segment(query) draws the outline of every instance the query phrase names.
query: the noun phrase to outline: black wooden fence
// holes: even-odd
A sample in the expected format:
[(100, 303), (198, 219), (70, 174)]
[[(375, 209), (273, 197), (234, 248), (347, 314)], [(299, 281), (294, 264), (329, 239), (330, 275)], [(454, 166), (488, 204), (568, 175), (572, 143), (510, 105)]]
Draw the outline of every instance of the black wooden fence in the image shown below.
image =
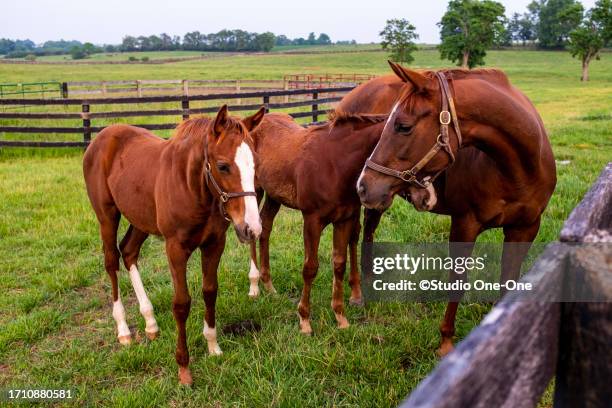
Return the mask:
[[(0, 132), (38, 134), (83, 134), (82, 141), (38, 141), (0, 140), (0, 146), (27, 147), (84, 147), (88, 145), (93, 134), (102, 130), (105, 126), (94, 126), (92, 120), (106, 118), (173, 116), (181, 115), (183, 119), (188, 119), (192, 114), (215, 113), (223, 101), (261, 98), (261, 103), (241, 104), (230, 106), (230, 112), (251, 111), (258, 109), (263, 105), (269, 110), (283, 110), (302, 107), (311, 107), (306, 111), (289, 113), (293, 118), (310, 118), (313, 123), (319, 122), (321, 115), (325, 115), (328, 111), (320, 109), (322, 105), (327, 105), (342, 100), (342, 95), (352, 90), (354, 86), (328, 88), (226, 93), (195, 95), (184, 95), (83, 99), (0, 99), (0, 107), (39, 106), (80, 106), (80, 112), (24, 112), (6, 111), (0, 112), (0, 119), (38, 120), (45, 119), (61, 120), (72, 119), (82, 119), (81, 126), (66, 127), (54, 126), (3, 126), (0, 121)], [(180, 109), (123, 110), (96, 112), (94, 107), (102, 105), (122, 105), (152, 103), (167, 103), (169, 102), (180, 103)], [(178, 123), (147, 123), (134, 125), (151, 130), (174, 129)], [(272, 103), (271, 98), (298, 95), (308, 99), (291, 102)], [(189, 107), (191, 102), (200, 101), (218, 101), (218, 106), (198, 108)]]
[[(401, 408), (429, 407), (433, 408), (452, 407), (535, 407), (553, 376), (555, 380), (554, 407), (609, 407), (612, 400), (612, 302), (612, 192), (612, 163), (609, 163), (592, 188), (568, 218), (561, 233), (561, 242), (549, 245), (522, 280), (533, 283), (534, 288), (544, 288), (537, 301), (519, 301), (513, 293), (505, 297), (491, 311), (479, 326), (470, 333), (402, 403)], [(560, 291), (565, 294), (578, 289), (587, 292), (607, 301), (558, 302)], [(575, 245), (583, 242), (609, 242), (602, 247)]]

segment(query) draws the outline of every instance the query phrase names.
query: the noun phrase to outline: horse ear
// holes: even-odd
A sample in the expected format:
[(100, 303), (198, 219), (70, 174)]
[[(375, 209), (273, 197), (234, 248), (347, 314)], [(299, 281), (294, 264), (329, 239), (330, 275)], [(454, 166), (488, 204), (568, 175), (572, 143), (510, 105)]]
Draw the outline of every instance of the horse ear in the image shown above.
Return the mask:
[(244, 119), (243, 118), (243, 123), (247, 129), (248, 131), (252, 131), (254, 129), (260, 124), (264, 117), (266, 110), (265, 106), (262, 106), (255, 114)]
[(429, 81), (426, 76), (417, 71), (411, 70), (389, 60), (388, 62), (394, 72), (402, 81), (411, 83), (414, 87), (417, 92), (425, 91), (428, 87)]
[(222, 133), (226, 126), (228, 118), (228, 108), (227, 104), (224, 104), (219, 110), (215, 118), (213, 128), (215, 135), (219, 135)]

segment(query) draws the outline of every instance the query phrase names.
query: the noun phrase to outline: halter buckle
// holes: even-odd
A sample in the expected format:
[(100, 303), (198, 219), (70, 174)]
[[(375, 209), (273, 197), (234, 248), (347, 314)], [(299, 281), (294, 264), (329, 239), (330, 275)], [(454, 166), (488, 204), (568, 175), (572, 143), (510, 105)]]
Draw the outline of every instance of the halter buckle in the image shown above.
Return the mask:
[(414, 182), (412, 181), (416, 180), (416, 176), (411, 169), (407, 170), (406, 170), (400, 173), (400, 179), (406, 182)]
[(227, 193), (226, 192), (222, 192), (220, 195), (220, 200), (222, 203), (226, 203), (229, 199), (229, 197)]
[(440, 112), (439, 116), (439, 120), (442, 125), (449, 125), (451, 122), (451, 115), (449, 111), (444, 110)]

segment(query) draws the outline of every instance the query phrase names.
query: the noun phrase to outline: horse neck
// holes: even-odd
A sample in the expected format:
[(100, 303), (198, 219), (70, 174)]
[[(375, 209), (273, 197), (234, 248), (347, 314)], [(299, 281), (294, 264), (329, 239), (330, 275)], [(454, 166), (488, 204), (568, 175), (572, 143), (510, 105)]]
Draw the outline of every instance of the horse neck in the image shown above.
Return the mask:
[[(205, 160), (204, 151), (205, 147), (203, 138), (186, 143), (180, 141), (174, 145), (173, 158), (173, 171), (180, 173), (176, 175), (178, 180), (182, 180), (186, 188), (198, 203), (205, 204), (211, 200), (212, 194), (207, 185), (205, 175)], [(184, 163), (180, 166), (176, 166), (175, 163)]]
[(508, 174), (515, 175), (519, 172), (531, 172), (539, 167), (545, 134), (539, 115), (524, 96), (521, 101), (517, 96), (517, 91), (509, 86), (487, 83), (475, 84), (468, 80), (457, 80), (454, 85), (455, 93), (455, 102), (464, 146), (474, 146), (489, 156), (501, 167), (506, 169)]

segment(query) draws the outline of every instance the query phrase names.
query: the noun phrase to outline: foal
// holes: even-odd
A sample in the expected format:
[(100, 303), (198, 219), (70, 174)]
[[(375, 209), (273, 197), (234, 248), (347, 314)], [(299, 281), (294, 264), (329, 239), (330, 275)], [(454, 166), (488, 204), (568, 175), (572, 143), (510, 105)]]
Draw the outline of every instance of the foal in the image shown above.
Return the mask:
[[(225, 234), (231, 218), (240, 241), (254, 240), (262, 233), (254, 189), (254, 158), (248, 133), (258, 125), (263, 116), (264, 109), (241, 121), (230, 117), (225, 104), (214, 119), (200, 118), (183, 121), (177, 128), (174, 136), (168, 140), (160, 139), (145, 129), (124, 125), (115, 125), (105, 128), (90, 144), (84, 156), (83, 168), (88, 195), (99, 222), (105, 258), (105, 268), (111, 279), (113, 302), (113, 316), (117, 325), (120, 344), (130, 344), (131, 338), (119, 292), (117, 278), (120, 254), (127, 269), (146, 322), (145, 332), (150, 339), (157, 337), (159, 330), (153, 313), (153, 309), (142, 284), (137, 266), (140, 248), (150, 233), (164, 237), (174, 287), (173, 312), (178, 331), (176, 358), (179, 368), (179, 379), (182, 384), (192, 384), (185, 324), (189, 314), (191, 301), (186, 280), (187, 261), (194, 250), (200, 248), (202, 254), (203, 292), (206, 309), (203, 333), (207, 341), (210, 355), (222, 354), (216, 340), (215, 307), (217, 292), (217, 267), (225, 245)], [(117, 231), (121, 214), (130, 222), (129, 229), (117, 249)]]
[[(310, 315), (310, 296), (311, 286), (318, 270), (318, 249), (321, 233), (328, 224), (333, 224), (333, 276), (332, 306), (339, 328), (347, 328), (349, 324), (344, 312), (343, 295), (343, 279), (346, 266), (347, 249), (350, 245), (351, 273), (349, 279), (351, 289), (351, 303), (361, 303), (361, 291), (356, 248), (359, 238), (361, 205), (354, 187), (364, 162), (378, 141), (387, 115), (344, 115), (338, 112), (329, 124), (304, 128), (296, 123), (286, 114), (272, 113), (265, 116), (261, 124), (252, 134), (259, 159), (257, 181), (267, 195), (261, 211), (262, 233), (260, 238), (261, 276), (266, 289), (273, 291), (270, 275), (269, 254), (269, 239), (274, 218), (281, 204), (301, 211), (304, 219), (304, 237), (305, 257), (303, 272), (304, 285), (298, 309), (301, 332), (311, 334)], [(251, 242), (250, 296), (257, 296), (258, 273), (255, 245)]]

